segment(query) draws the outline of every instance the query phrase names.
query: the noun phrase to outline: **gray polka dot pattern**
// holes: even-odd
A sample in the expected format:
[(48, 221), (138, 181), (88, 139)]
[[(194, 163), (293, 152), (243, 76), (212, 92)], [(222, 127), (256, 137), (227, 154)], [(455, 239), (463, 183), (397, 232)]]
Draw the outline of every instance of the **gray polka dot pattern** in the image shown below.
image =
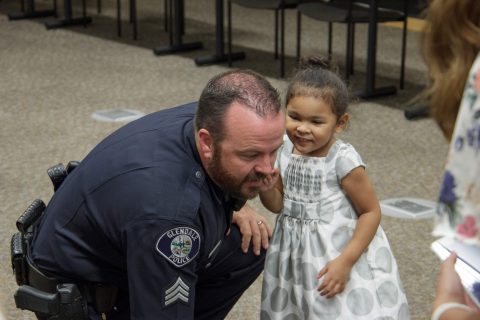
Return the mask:
[(354, 266), (354, 271), (358, 273), (359, 276), (363, 279), (368, 280), (372, 280), (373, 278), (373, 273), (370, 268), (366, 259), (365, 255), (362, 255)]
[(332, 243), (334, 248), (339, 252), (341, 252), (346, 244), (348, 243), (351, 238), (353, 234), (353, 230), (352, 229), (348, 227), (343, 226), (338, 228), (333, 232), (331, 240)]
[(389, 281), (386, 281), (380, 285), (377, 291), (378, 298), (381, 306), (392, 307), (396, 305), (398, 301), (399, 290), (398, 289), (393, 282)]
[(316, 278), (316, 276), (319, 270), (316, 270), (314, 265), (310, 263), (304, 263), (303, 265), (302, 263), (303, 279), (303, 283), (302, 281), (303, 287), (307, 290), (314, 290), (318, 285), (318, 281)]
[(271, 306), (272, 310), (276, 311), (280, 311), (284, 310), (287, 304), (288, 297), (288, 293), (285, 289), (277, 287), (272, 292)]
[(293, 281), (295, 285), (300, 285), (302, 284), (303, 274), (300, 272), (296, 272), (296, 270), (302, 270), (301, 265), (301, 261), (300, 259), (296, 259), (292, 263), (294, 267), (295, 268), (291, 269), (293, 273)]
[(320, 296), (317, 290), (323, 279), (317, 279), (316, 276), (326, 263), (336, 258), (351, 239), (357, 223), (357, 215), (350, 202), (341, 189), (339, 182), (356, 167), (365, 166), (360, 157), (350, 145), (337, 140), (325, 158), (308, 157), (290, 154), (293, 146), (288, 140), (279, 152), (276, 164), (281, 173), (284, 186), (284, 208), (279, 216), (267, 254), (262, 291), (261, 320), (268, 320), (361, 319), (406, 320), (410, 318), (407, 300), (399, 276), (398, 267), (381, 226), (371, 243), (353, 267), (345, 291), (331, 299)]
[(292, 278), (292, 262), (290, 258), (287, 258), (283, 260), (283, 261), (280, 265), (280, 275), (284, 281), (290, 281)]
[(267, 273), (270, 275), (275, 278), (278, 278), (278, 264), (276, 263), (278, 259), (279, 254), (277, 251), (276, 253), (272, 253), (269, 258), (266, 262), (265, 269), (265, 273)]
[(309, 239), (310, 243), (310, 254), (315, 257), (321, 257), (325, 255), (326, 250), (320, 235), (313, 231)]
[(373, 308), (374, 303), (374, 299), (371, 293), (367, 289), (363, 288), (358, 288), (350, 291), (347, 295), (347, 306), (350, 312), (358, 316), (363, 316), (369, 314)]
[(334, 217), (333, 212), (334, 214), (334, 209), (332, 205), (329, 206), (324, 204), (316, 204), (315, 209), (315, 213), (317, 217), (319, 223), (325, 224), (329, 224), (332, 220)]
[(342, 310), (341, 303), (338, 298), (335, 297), (331, 299), (327, 299), (322, 297), (318, 295), (315, 300), (313, 308), (314, 319), (322, 319), (328, 320), (339, 319)]
[(410, 318), (409, 309), (407, 303), (403, 303), (400, 308), (397, 319), (400, 320), (409, 320)]
[(310, 306), (304, 295), (304, 297), (302, 299), (302, 309), (304, 316), (305, 319), (308, 319), (310, 315)]
[(377, 266), (387, 273), (391, 273), (392, 271), (392, 256), (389, 250), (385, 247), (378, 249), (375, 254), (375, 262)]

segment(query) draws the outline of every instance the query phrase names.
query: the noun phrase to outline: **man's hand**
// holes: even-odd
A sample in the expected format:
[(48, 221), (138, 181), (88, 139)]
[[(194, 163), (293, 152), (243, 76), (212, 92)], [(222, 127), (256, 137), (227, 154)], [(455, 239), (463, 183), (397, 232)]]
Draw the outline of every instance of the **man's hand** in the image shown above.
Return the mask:
[(247, 253), (251, 242), (253, 246), (253, 251), (255, 255), (260, 255), (260, 251), (262, 247), (266, 250), (268, 248), (269, 240), (272, 234), (272, 230), (266, 221), (266, 219), (257, 213), (247, 204), (243, 208), (238, 211), (233, 213), (233, 217), (232, 221), (238, 226), (242, 235), (242, 242), (241, 246), (244, 253)]

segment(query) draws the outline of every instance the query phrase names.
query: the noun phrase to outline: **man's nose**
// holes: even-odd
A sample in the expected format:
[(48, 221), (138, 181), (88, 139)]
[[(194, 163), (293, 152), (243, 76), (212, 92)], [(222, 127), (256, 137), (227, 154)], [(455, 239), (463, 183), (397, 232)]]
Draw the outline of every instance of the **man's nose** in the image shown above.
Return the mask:
[(259, 160), (259, 161), (254, 168), (255, 171), (257, 175), (261, 174), (259, 175), (265, 176), (271, 174), (271, 173), (273, 169), (274, 159), (272, 163), (272, 159), (267, 155), (263, 157)]

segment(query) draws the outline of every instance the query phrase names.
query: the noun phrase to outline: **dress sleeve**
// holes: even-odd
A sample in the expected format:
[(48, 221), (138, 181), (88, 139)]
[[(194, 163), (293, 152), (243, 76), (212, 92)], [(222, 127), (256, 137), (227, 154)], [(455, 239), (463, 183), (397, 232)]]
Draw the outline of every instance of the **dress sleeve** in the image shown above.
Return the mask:
[(283, 141), (284, 141), (282, 146), (281, 147), (278, 151), (276, 160), (275, 165), (275, 167), (279, 169), (280, 171), (281, 176), (283, 177), (286, 169), (290, 160), (291, 155), (293, 151), (293, 144), (290, 140), (287, 135), (284, 135)]
[(347, 143), (341, 143), (338, 150), (336, 159), (335, 164), (335, 169), (337, 176), (339, 182), (346, 176), (354, 169), (358, 167), (366, 167), (363, 161), (358, 153), (354, 148), (354, 147)]
[(196, 259), (201, 239), (198, 232), (194, 227), (162, 219), (145, 219), (131, 224), (123, 231), (123, 240), (127, 264), (131, 319), (136, 320), (177, 319), (194, 319), (195, 286), (197, 281), (196, 268)]
[(465, 88), (450, 145), (438, 202), (437, 212), (433, 234), (437, 236), (451, 236), (480, 245), (480, 155), (480, 53), (472, 66)]

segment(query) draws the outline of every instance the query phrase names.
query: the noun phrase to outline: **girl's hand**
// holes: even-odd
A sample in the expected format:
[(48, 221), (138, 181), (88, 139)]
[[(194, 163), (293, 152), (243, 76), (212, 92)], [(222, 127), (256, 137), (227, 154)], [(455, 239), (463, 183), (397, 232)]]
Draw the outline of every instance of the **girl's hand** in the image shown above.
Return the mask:
[(328, 262), (322, 270), (321, 269), (317, 276), (317, 279), (321, 279), (323, 276), (323, 280), (321, 284), (317, 289), (321, 295), (327, 298), (333, 298), (337, 294), (343, 292), (349, 279), (350, 274), (352, 267), (352, 265), (343, 259), (340, 256)]
[(261, 192), (264, 192), (269, 190), (273, 188), (276, 184), (279, 178), (280, 174), (280, 172), (278, 168), (274, 168), (272, 173), (268, 175), (263, 178), (263, 185), (260, 189)]

